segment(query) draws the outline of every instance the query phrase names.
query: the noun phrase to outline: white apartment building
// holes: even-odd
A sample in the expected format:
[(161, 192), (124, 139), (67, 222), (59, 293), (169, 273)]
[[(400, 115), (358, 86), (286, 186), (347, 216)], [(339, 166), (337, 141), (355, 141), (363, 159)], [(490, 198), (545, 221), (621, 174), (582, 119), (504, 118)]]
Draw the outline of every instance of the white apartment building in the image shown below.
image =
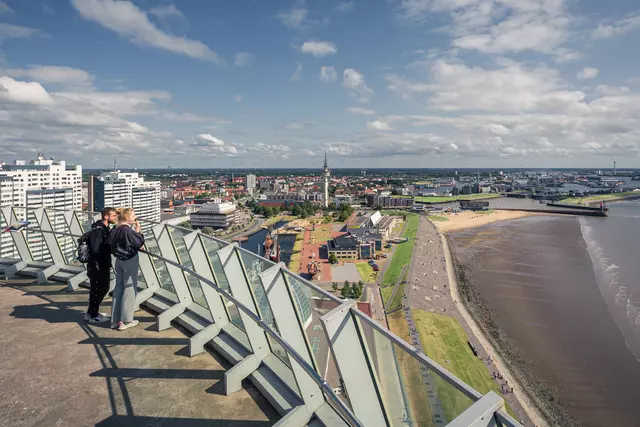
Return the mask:
[[(35, 208), (41, 207), (64, 210), (82, 210), (82, 169), (81, 165), (67, 166), (65, 161), (58, 161), (46, 158), (39, 152), (37, 158), (30, 161), (16, 160), (11, 164), (2, 164), (0, 171), (0, 207), (12, 206), (18, 208), (22, 207)], [(41, 234), (26, 233), (35, 260), (49, 260), (50, 256), (45, 252)], [(13, 246), (10, 233), (2, 233), (0, 240), (0, 257), (12, 258)], [(27, 215), (27, 210), (15, 209), (18, 220), (36, 221), (35, 215)], [(58, 226), (61, 216), (55, 215), (51, 219), (54, 229), (61, 231), (67, 231), (62, 221)], [(64, 252), (71, 247), (72, 243), (65, 238), (59, 237)]]
[(257, 184), (257, 179), (256, 175), (251, 174), (247, 174), (245, 180), (245, 186), (247, 191), (251, 194), (254, 192)]
[(217, 201), (212, 203), (208, 203), (201, 205), (199, 210), (191, 213), (191, 225), (195, 228), (211, 227), (215, 229), (225, 229), (233, 225), (237, 222), (237, 213), (235, 204), (228, 202), (223, 202)]
[(137, 216), (145, 220), (160, 222), (161, 218), (161, 207), (160, 200), (161, 196), (160, 181), (146, 181), (135, 172), (127, 172), (113, 171), (111, 172), (104, 172), (99, 176), (94, 179), (93, 194), (94, 204), (92, 208), (93, 211), (99, 211), (106, 207), (122, 208), (131, 207), (135, 210)]

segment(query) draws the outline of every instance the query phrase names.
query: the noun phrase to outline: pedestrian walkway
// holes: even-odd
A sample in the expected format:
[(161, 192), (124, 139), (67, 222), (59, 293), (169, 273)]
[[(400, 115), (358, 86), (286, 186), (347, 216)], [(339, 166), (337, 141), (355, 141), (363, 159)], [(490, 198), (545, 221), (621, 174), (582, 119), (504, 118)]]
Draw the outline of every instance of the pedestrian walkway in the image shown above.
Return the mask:
[(0, 283), (0, 366), (0, 427), (63, 426), (164, 426), (271, 426), (280, 418), (262, 395), (248, 383), (243, 390), (229, 396), (223, 394), (225, 362), (208, 353), (189, 358), (186, 351), (187, 337), (174, 328), (155, 333), (155, 317), (142, 310), (135, 314), (141, 325), (121, 333), (106, 326), (86, 324), (83, 319), (88, 293), (87, 289), (69, 293), (62, 284), (36, 285), (29, 280)]

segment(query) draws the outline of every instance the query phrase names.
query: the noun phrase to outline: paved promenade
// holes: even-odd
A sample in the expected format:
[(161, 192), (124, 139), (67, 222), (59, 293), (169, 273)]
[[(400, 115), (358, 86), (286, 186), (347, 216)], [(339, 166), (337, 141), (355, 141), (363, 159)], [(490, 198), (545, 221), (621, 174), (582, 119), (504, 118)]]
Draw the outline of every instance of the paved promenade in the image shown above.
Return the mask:
[(136, 317), (142, 323), (134, 329), (118, 332), (105, 327), (86, 324), (83, 319), (88, 293), (87, 289), (68, 294), (62, 284), (36, 285), (29, 281), (0, 282), (0, 398), (0, 427), (63, 426), (142, 426), (270, 426), (279, 419), (276, 412), (249, 382), (244, 389), (230, 396), (223, 395), (223, 381), (226, 362), (205, 353), (189, 359), (186, 354), (187, 337), (174, 328), (159, 333), (155, 331), (155, 317), (144, 311), (137, 312)]

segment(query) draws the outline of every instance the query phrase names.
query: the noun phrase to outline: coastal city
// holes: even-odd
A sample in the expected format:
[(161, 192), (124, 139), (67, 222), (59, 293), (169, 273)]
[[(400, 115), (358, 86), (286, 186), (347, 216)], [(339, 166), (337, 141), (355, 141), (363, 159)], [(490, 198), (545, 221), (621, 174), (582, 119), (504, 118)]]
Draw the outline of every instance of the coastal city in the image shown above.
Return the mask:
[[(640, 198), (640, 172), (636, 170), (451, 170), (331, 170), (326, 153), (323, 165), (315, 170), (119, 170), (115, 159), (113, 170), (90, 170), (38, 154), (35, 159), (4, 162), (0, 165), (1, 199), (4, 206), (99, 212), (106, 207), (133, 207), (143, 224), (142, 233), (153, 234), (154, 224), (168, 224), (189, 234), (193, 231), (237, 244), (255, 254), (280, 264), (336, 297), (356, 300), (359, 310), (482, 392), (493, 390), (505, 398), (508, 412), (521, 420), (530, 418), (522, 403), (526, 398), (519, 379), (530, 367), (508, 351), (494, 351), (509, 345), (491, 333), (497, 324), (482, 318), (488, 307), (477, 295), (466, 274), (464, 239), (459, 233), (501, 221), (532, 217), (608, 217), (609, 203)], [(415, 377), (411, 361), (398, 358), (398, 368), (409, 383), (412, 417), (451, 419), (461, 403), (438, 387), (425, 369)], [(2, 234), (2, 258), (11, 258), (16, 254), (10, 233)], [(28, 239), (34, 254), (46, 258), (42, 236), (31, 235)], [(335, 369), (324, 377), (337, 393), (345, 392)], [(567, 419), (553, 408), (545, 408), (559, 422)], [(264, 314), (268, 303), (257, 295), (259, 310)], [(195, 300), (204, 298), (200, 288), (190, 289)], [(314, 344), (312, 353), (317, 356), (327, 351)], [(429, 410), (419, 403), (423, 400), (434, 403)], [(26, 214), (25, 223), (37, 218)]]
[(640, 0), (233, 0), (0, 0), (0, 427), (640, 427), (640, 4)]

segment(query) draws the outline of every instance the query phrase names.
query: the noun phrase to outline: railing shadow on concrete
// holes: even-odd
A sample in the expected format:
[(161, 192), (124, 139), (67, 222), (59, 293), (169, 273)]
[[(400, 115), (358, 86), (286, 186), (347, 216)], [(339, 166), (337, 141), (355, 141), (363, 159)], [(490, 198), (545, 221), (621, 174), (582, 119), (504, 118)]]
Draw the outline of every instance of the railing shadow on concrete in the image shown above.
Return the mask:
[[(493, 393), (483, 396), (430, 359), (358, 310), (354, 301), (342, 300), (287, 270), (284, 266), (259, 257), (241, 247), (184, 228), (142, 221), (147, 246), (140, 256), (140, 291), (137, 302), (158, 313), (157, 323), (158, 331), (177, 323), (194, 334), (189, 340), (189, 355), (199, 354), (207, 344), (234, 365), (225, 373), (226, 393), (231, 393), (248, 377), (283, 416), (280, 425), (303, 425), (313, 420), (329, 425), (414, 425), (424, 423), (434, 425), (456, 425), (479, 416), (481, 420), (498, 425), (519, 426), (518, 422), (504, 412), (504, 400)], [(73, 290), (87, 278), (83, 268), (74, 261), (75, 241), (96, 217), (95, 213), (54, 211), (47, 209), (1, 208), (0, 226), (25, 218), (31, 221), (25, 231), (10, 233), (12, 243), (4, 238), (0, 258), (11, 252), (15, 262), (4, 269), (8, 275), (32, 275), (42, 282), (49, 280), (66, 281)], [(425, 387), (415, 382), (415, 370), (427, 372), (438, 386), (438, 396), (427, 399), (417, 399), (414, 391)]]

